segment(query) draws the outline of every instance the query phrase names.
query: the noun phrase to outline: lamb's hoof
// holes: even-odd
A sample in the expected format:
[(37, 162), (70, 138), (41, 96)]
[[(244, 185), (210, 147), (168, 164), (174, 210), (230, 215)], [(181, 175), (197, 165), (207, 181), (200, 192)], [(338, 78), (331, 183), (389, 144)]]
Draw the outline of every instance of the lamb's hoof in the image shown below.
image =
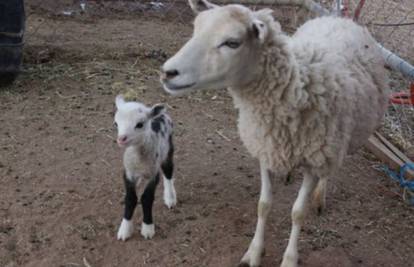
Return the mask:
[(168, 209), (171, 209), (176, 206), (177, 202), (176, 194), (172, 192), (164, 192), (164, 202)]
[(152, 239), (155, 234), (155, 228), (154, 224), (150, 224), (142, 223), (141, 230), (141, 235), (146, 239)]
[(261, 262), (261, 257), (265, 254), (265, 250), (260, 248), (250, 246), (247, 252), (246, 252), (238, 266), (239, 267), (259, 267)]
[(120, 240), (125, 241), (132, 236), (133, 232), (133, 224), (131, 220), (129, 220), (123, 219), (119, 228), (117, 235), (117, 239)]
[(163, 197), (165, 205), (170, 209), (176, 206), (177, 202), (176, 191), (175, 192), (174, 182), (174, 178), (168, 179), (164, 177), (164, 190)]

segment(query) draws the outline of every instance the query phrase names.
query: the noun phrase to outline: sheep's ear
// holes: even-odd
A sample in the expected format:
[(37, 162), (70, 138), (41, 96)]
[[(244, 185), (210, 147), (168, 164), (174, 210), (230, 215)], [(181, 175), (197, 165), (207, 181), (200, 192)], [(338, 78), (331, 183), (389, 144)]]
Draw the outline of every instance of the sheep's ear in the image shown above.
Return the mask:
[(206, 0), (189, 0), (189, 4), (194, 13), (197, 14), (202, 11), (213, 8), (218, 7), (217, 5), (211, 3)]
[(267, 25), (263, 22), (259, 20), (255, 19), (254, 21), (253, 19), (253, 26), (252, 24), (253, 32), (254, 36), (258, 39), (260, 43), (264, 43), (265, 39), (266, 39), (268, 34), (268, 30)]
[(253, 23), (252, 28), (253, 26), (253, 32), (256, 38), (258, 38), (261, 43), (263, 43), (267, 37), (268, 33), (268, 28), (271, 23), (274, 22), (273, 15), (272, 16), (273, 11), (272, 9), (266, 8), (254, 12), (253, 15)]
[(166, 110), (166, 107), (162, 104), (156, 104), (151, 108), (150, 115), (148, 115), (152, 118), (156, 117)]
[(273, 10), (269, 8), (265, 8), (257, 11), (254, 11), (254, 17), (260, 20), (269, 19), (273, 20)]
[(125, 105), (125, 101), (122, 95), (117, 95), (115, 101), (115, 103), (118, 110), (124, 103)]

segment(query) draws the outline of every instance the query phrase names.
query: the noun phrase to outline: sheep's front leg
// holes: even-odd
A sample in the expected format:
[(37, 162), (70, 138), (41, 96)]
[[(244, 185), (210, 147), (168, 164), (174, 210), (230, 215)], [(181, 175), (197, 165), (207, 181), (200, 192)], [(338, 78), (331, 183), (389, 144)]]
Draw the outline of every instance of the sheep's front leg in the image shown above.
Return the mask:
[(124, 241), (131, 237), (133, 232), (133, 225), (132, 218), (135, 208), (137, 204), (136, 185), (136, 179), (132, 179), (127, 177), (126, 173), (124, 173), (124, 182), (126, 194), (125, 195), (125, 200), (124, 215), (120, 226), (117, 235), (117, 239)]
[(292, 227), (290, 236), (287, 248), (284, 254), (282, 263), (280, 267), (296, 267), (298, 262), (298, 242), (300, 231), (305, 219), (308, 208), (310, 196), (314, 190), (317, 184), (318, 178), (306, 172), (297, 198), (293, 206), (292, 213)]
[(143, 221), (141, 229), (141, 235), (146, 239), (150, 239), (154, 236), (155, 232), (155, 228), (153, 222), (152, 211), (154, 199), (155, 191), (157, 186), (159, 182), (159, 178), (160, 174), (158, 172), (155, 177), (151, 180), (150, 180), (145, 189), (141, 197), (141, 200), (143, 212)]
[(244, 266), (255, 267), (259, 266), (261, 261), (261, 257), (264, 251), (264, 234), (266, 222), (269, 213), (271, 208), (272, 197), (271, 180), (271, 172), (264, 164), (260, 163), (261, 173), (261, 188), (260, 197), (258, 205), (258, 217), (255, 234), (251, 242), (247, 251), (243, 257), (238, 267)]

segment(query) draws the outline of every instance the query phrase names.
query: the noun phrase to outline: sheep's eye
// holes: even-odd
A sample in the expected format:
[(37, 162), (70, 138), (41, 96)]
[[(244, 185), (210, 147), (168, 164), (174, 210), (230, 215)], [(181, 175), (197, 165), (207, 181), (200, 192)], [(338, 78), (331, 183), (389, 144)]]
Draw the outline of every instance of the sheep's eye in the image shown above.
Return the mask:
[(232, 40), (228, 40), (224, 42), (220, 45), (220, 47), (222, 46), (226, 46), (232, 49), (238, 49), (236, 48), (240, 47), (241, 43), (240, 41), (231, 39)]
[(113, 124), (115, 128), (118, 128), (118, 125), (115, 121)]
[(142, 122), (140, 122), (136, 124), (135, 128), (138, 129), (142, 128), (144, 125)]

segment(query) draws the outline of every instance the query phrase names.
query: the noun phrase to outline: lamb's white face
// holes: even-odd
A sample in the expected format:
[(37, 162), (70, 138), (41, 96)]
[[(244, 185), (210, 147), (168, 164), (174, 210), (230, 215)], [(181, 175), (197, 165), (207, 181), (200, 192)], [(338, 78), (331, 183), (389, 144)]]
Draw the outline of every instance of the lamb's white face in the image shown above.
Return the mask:
[(126, 147), (131, 145), (138, 144), (142, 143), (146, 136), (148, 136), (151, 132), (151, 119), (158, 115), (163, 109), (164, 111), (164, 106), (160, 105), (155, 105), (154, 107), (150, 108), (138, 102), (126, 102), (122, 96), (117, 96), (115, 101), (117, 110), (115, 114), (114, 124), (117, 128), (118, 134), (117, 142), (119, 146)]
[(238, 5), (231, 5), (220, 7), (211, 4), (204, 0), (199, 2), (209, 9), (198, 14), (195, 20), (193, 36), (176, 55), (169, 59), (162, 67), (161, 81), (166, 91), (172, 94), (176, 94), (191, 90), (219, 88), (224, 88), (241, 85), (250, 82), (256, 71), (255, 64), (259, 60), (258, 55), (258, 48), (262, 43), (265, 37), (266, 31), (265, 24), (255, 18), (255, 12), (245, 7)]

